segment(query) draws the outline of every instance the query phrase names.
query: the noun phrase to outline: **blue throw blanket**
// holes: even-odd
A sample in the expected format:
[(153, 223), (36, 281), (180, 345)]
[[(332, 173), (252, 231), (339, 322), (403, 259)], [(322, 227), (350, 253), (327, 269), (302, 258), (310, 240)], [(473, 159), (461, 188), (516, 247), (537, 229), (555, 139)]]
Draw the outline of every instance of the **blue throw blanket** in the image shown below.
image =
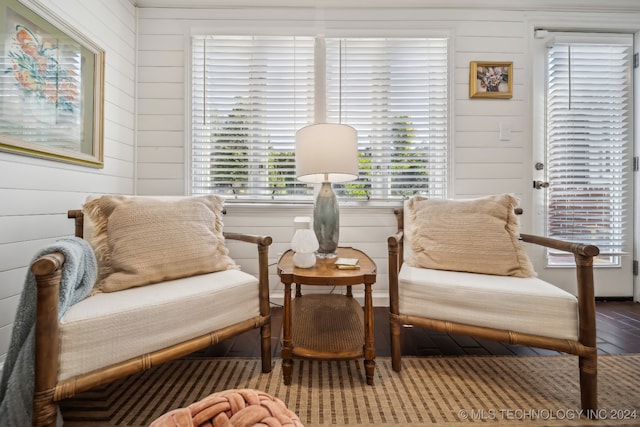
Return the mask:
[[(30, 426), (33, 412), (32, 404), (34, 389), (35, 323), (37, 287), (34, 275), (29, 268), (13, 326), (11, 340), (3, 370), (0, 385), (0, 426), (17, 427)], [(93, 287), (97, 274), (97, 262), (90, 244), (79, 238), (71, 237), (61, 239), (45, 247), (34, 257), (32, 262), (44, 255), (60, 251), (64, 256), (65, 261), (62, 267), (58, 319), (74, 304), (87, 296)]]

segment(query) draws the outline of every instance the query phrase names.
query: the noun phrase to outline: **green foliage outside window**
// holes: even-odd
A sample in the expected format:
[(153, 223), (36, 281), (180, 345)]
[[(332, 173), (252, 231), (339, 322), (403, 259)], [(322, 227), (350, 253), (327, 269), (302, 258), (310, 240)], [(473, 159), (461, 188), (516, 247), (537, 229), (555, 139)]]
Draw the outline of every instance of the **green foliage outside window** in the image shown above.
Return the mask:
[[(250, 173), (258, 173), (250, 167), (250, 130), (248, 118), (249, 105), (239, 103), (224, 121), (225, 125), (217, 132), (213, 133), (212, 138), (214, 149), (211, 153), (211, 173), (214, 186), (219, 189), (226, 188), (226, 192), (238, 195), (246, 193), (250, 182)], [(429, 175), (424, 153), (416, 150), (419, 146), (413, 125), (407, 116), (397, 116), (393, 124), (391, 147), (392, 151), (389, 175), (389, 194), (393, 196), (409, 196), (419, 191), (425, 191), (429, 183)], [(268, 185), (271, 196), (290, 195), (300, 188), (306, 188), (303, 193), (312, 194), (311, 186), (297, 182), (295, 175), (295, 154), (293, 150), (275, 150), (269, 147), (266, 165)], [(366, 148), (359, 151), (359, 179), (353, 182), (334, 185), (336, 192), (340, 197), (355, 198), (370, 198), (376, 167), (371, 149)]]
[(392, 147), (394, 152), (391, 158), (391, 181), (392, 195), (410, 196), (416, 193), (416, 190), (427, 190), (429, 181), (427, 163), (423, 152), (416, 150), (417, 144), (415, 130), (411, 121), (407, 120), (407, 116), (398, 116), (396, 122), (394, 122)]
[(249, 137), (246, 116), (247, 106), (239, 105), (232, 110), (220, 131), (213, 133), (212, 138), (214, 149), (211, 153), (211, 169), (212, 181), (216, 187), (225, 187), (235, 194), (242, 193), (249, 181)]

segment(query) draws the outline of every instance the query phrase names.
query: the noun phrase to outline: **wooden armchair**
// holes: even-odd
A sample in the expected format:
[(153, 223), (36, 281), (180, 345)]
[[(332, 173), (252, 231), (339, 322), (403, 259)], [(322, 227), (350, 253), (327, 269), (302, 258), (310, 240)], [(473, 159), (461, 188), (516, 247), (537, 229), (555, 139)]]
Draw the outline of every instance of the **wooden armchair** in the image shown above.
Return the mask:
[(401, 330), (403, 325), (411, 325), (453, 334), (459, 334), (508, 343), (548, 349), (578, 355), (582, 409), (597, 410), (597, 358), (595, 307), (592, 260), (600, 252), (596, 246), (573, 243), (525, 234), (519, 234), (519, 241), (573, 253), (575, 257), (578, 289), (577, 297), (535, 277), (524, 278), (414, 267), (404, 262), (416, 248), (414, 238), (410, 248), (405, 242), (411, 233), (415, 236), (416, 219), (412, 218), (405, 203), (404, 209), (396, 209), (398, 232), (388, 238), (390, 317), (392, 368), (399, 373), (401, 369)]
[[(263, 373), (271, 372), (271, 322), (268, 273), (268, 250), (272, 241), (271, 237), (224, 232), (224, 239), (246, 242), (257, 247), (258, 276), (255, 277), (236, 268), (175, 279), (117, 291), (93, 294), (71, 307), (59, 322), (57, 318), (61, 271), (65, 260), (63, 254), (55, 253), (42, 257), (34, 262), (31, 267), (37, 281), (37, 305), (33, 426), (55, 426), (58, 402), (94, 387), (186, 355), (252, 329), (259, 328)], [(71, 209), (68, 217), (75, 219), (76, 236), (82, 237), (86, 229), (86, 212)]]

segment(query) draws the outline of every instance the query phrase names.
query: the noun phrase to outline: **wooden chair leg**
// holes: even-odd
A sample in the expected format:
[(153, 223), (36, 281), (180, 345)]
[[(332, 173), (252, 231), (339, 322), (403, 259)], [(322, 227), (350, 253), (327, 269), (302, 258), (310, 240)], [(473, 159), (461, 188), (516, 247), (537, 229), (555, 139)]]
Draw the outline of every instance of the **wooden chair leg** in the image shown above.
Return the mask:
[(263, 373), (267, 373), (271, 372), (272, 368), (271, 351), (271, 322), (269, 321), (263, 325), (260, 329), (261, 333), (261, 349), (262, 371)]
[(397, 372), (401, 372), (401, 343), (400, 341), (401, 325), (397, 322), (391, 319), (390, 324), (391, 353), (392, 359), (392, 369)]
[(598, 405), (597, 400), (597, 353), (592, 356), (580, 356), (579, 360), (580, 382), (581, 406), (587, 415), (588, 418), (593, 418), (597, 412)]

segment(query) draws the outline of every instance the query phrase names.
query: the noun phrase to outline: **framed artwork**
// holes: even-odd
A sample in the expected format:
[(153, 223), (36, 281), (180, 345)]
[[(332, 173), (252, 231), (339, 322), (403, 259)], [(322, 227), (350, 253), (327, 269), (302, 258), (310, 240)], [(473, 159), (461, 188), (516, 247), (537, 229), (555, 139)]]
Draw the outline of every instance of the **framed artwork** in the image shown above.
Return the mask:
[(0, 150), (15, 153), (96, 167), (103, 167), (104, 51), (61, 20), (51, 11), (32, 0), (6, 0), (0, 7), (0, 141)]
[(470, 98), (512, 98), (513, 62), (491, 62), (471, 61), (470, 68), (469, 94)]

